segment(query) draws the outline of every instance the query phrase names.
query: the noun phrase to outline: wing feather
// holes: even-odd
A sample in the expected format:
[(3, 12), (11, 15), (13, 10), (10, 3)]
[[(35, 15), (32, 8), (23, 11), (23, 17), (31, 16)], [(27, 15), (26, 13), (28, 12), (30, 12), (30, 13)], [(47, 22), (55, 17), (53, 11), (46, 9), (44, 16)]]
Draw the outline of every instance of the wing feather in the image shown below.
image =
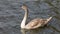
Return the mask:
[(34, 19), (27, 24), (26, 27), (29, 28), (36, 28), (42, 25), (42, 23), (43, 25), (46, 20), (44, 19), (36, 18), (38, 19)]

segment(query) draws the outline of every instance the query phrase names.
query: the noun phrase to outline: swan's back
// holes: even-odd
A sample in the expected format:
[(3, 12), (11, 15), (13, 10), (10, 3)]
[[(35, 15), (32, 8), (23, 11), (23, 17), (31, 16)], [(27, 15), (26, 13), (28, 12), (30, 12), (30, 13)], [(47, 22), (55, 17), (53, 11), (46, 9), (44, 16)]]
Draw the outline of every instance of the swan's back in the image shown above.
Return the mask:
[(28, 29), (32, 29), (44, 26), (46, 21), (48, 20), (44, 19), (36, 18), (38, 19), (34, 19), (27, 24), (26, 27)]

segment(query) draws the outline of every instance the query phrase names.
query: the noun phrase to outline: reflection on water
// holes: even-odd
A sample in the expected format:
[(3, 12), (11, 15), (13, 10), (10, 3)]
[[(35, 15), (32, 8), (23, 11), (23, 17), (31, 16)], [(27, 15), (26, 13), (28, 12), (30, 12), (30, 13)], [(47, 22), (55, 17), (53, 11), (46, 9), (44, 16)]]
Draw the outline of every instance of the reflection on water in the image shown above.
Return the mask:
[(40, 32), (45, 28), (38, 28), (33, 30), (21, 29), (21, 33), (24, 34), (40, 34)]

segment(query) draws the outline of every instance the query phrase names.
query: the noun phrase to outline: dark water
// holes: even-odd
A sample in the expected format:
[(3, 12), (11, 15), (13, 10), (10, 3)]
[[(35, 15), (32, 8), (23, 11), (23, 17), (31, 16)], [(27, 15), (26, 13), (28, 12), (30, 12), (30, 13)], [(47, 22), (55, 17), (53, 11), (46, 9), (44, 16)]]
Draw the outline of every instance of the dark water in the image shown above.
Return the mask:
[[(44, 0), (32, 1), (27, 1), (23, 2), (22, 0), (21, 1), (19, 0), (0, 0), (0, 34), (60, 34), (60, 0), (45, 0), (43, 1)], [(52, 20), (47, 24), (49, 25), (43, 28), (39, 28), (34, 30), (24, 30), (20, 29), (20, 24), (23, 18), (24, 12), (20, 7), (23, 3), (25, 3), (28, 7), (29, 11), (29, 15), (28, 20), (29, 21), (35, 18), (50, 18), (48, 17), (53, 16)]]

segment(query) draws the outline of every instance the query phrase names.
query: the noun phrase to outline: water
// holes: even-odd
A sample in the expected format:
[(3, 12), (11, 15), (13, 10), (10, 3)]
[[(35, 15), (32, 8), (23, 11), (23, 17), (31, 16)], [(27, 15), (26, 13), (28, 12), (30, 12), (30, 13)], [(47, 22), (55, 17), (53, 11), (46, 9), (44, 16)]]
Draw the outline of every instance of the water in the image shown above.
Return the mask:
[[(21, 0), (22, 1), (18, 0), (0, 0), (0, 34), (60, 34), (60, 0), (51, 0), (47, 1), (49, 0), (45, 0), (31, 1), (26, 1), (24, 2)], [(25, 11), (21, 9), (21, 5), (24, 3), (28, 6), (29, 12), (29, 14), (27, 22), (28, 22), (33, 19), (36, 18), (50, 18), (48, 17), (53, 16), (52, 20), (47, 24), (49, 25), (42, 28), (40, 28), (33, 30), (24, 30), (20, 28), (20, 24), (23, 18), (24, 12)]]

